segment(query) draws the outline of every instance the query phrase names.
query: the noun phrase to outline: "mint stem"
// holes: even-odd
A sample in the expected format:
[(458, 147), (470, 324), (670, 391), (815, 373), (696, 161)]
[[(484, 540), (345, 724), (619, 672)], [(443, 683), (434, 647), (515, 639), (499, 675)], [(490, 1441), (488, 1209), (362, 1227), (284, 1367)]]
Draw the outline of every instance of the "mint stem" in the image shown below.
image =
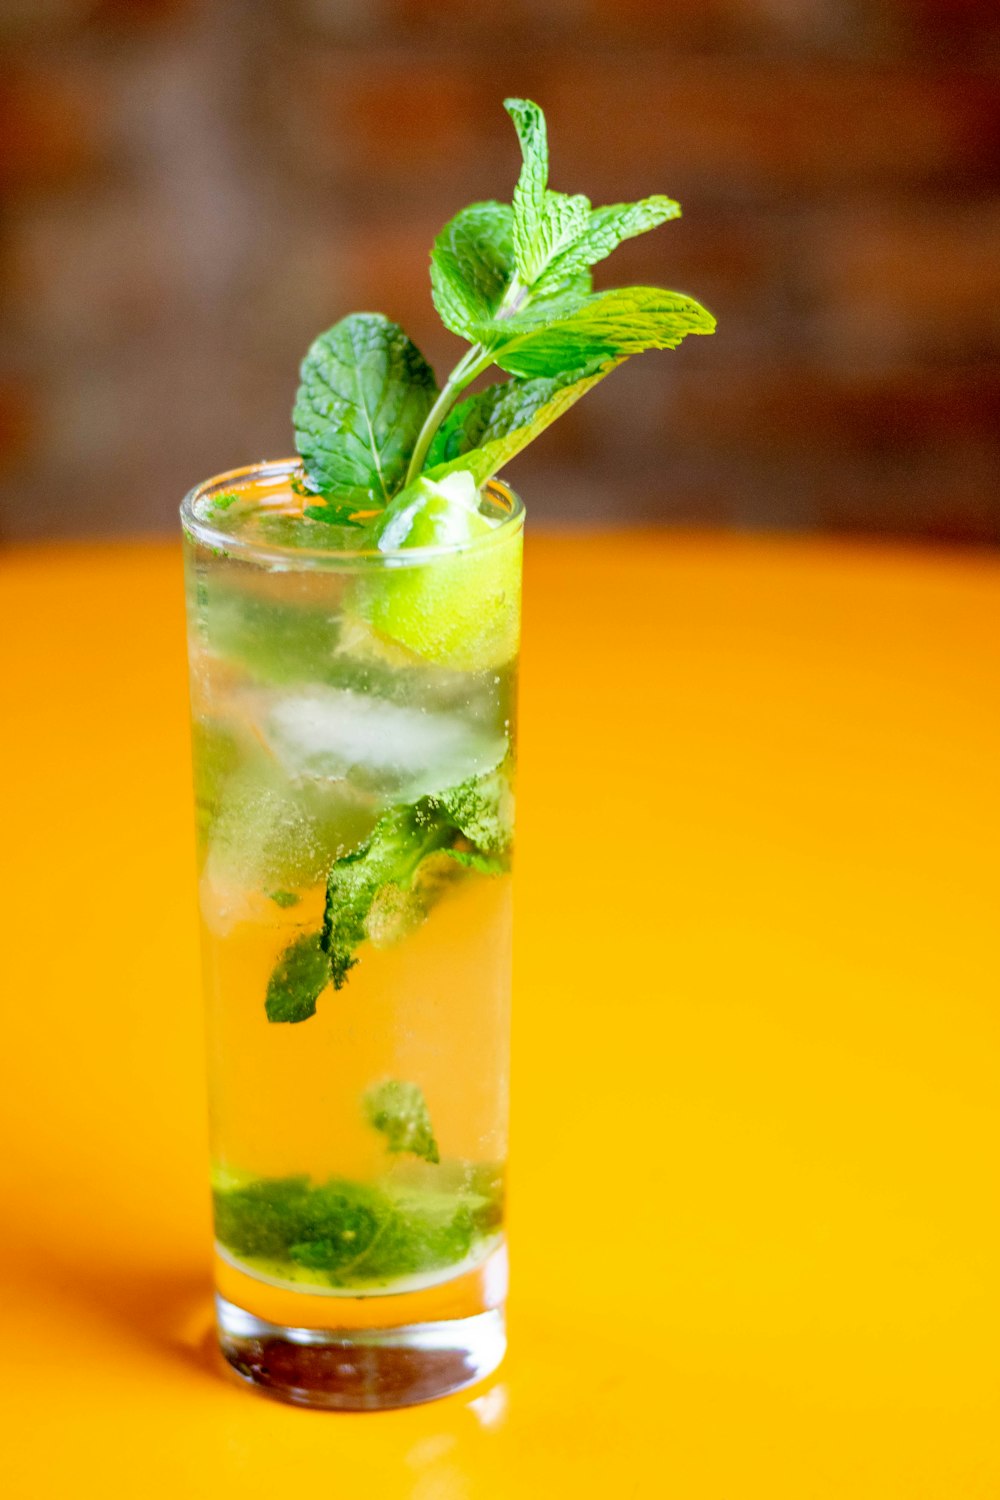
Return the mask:
[[(478, 341), (470, 347), (451, 373), (445, 385), (424, 422), (417, 439), (406, 474), (404, 485), (409, 485), (420, 474), (433, 437), (458, 397), (474, 379), (493, 363), (492, 354)], [(530, 292), (514, 274), (495, 315), (498, 320), (508, 318), (521, 311), (530, 298)]]
[(479, 343), (472, 345), (452, 372), (424, 422), (416, 441), (403, 485), (409, 485), (419, 474), (434, 436), (451, 407), (465, 388), (492, 363), (492, 358)]

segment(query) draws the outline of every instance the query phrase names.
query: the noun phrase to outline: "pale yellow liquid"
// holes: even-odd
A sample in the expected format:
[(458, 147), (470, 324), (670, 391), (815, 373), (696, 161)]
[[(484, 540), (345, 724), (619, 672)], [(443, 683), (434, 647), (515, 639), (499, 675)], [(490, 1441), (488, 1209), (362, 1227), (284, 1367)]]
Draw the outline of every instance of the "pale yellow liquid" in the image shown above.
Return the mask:
[(322, 910), (322, 892), (314, 890), (298, 907), (283, 912), (269, 901), (271, 921), (242, 922), (221, 938), (203, 921), (204, 960), (208, 1005), (210, 1125), (213, 1158), (222, 1180), (244, 1176), (279, 1177), (305, 1173), (319, 1180), (336, 1174), (368, 1181), (386, 1169), (384, 1143), (366, 1121), (359, 1103), (373, 1083), (386, 1078), (417, 1080), (425, 1094), (442, 1160), (501, 1161), (505, 1150), (507, 1070), (503, 1046), (509, 1000), (506, 980), (510, 940), (510, 877), (472, 877), (456, 885), (404, 940), (381, 950), (367, 944), (342, 991), (329, 988), (318, 1000), (316, 1015), (301, 1024), (274, 1025), (266, 1019), (263, 1002), (268, 980), (283, 947), (303, 930), (315, 930)]

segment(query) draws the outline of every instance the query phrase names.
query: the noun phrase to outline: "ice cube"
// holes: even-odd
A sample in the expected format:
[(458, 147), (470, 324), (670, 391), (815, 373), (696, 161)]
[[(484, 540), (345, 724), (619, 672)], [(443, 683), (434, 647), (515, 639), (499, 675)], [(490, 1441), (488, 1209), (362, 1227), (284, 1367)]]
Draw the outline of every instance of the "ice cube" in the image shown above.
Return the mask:
[(407, 799), (450, 786), (491, 769), (504, 757), (505, 737), (453, 714), (431, 711), (344, 689), (314, 686), (309, 691), (273, 699), (258, 727), (262, 738), (288, 777), (324, 780), (346, 780)]
[(325, 880), (331, 863), (367, 837), (379, 813), (370, 796), (345, 783), (292, 782), (272, 760), (244, 764), (227, 782), (209, 836), (204, 872), (208, 890), (230, 892), (235, 884), (250, 892), (300, 891)]

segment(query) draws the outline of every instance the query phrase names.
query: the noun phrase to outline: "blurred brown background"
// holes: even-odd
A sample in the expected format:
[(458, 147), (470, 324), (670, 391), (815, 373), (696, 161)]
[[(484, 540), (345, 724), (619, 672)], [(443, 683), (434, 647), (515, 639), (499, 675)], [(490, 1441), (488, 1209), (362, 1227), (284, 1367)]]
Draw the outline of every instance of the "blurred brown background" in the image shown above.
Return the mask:
[(169, 530), (183, 489), (214, 471), (291, 449), (290, 410), (299, 358), (317, 331), (352, 309), (379, 308), (401, 321), (443, 375), (460, 351), (430, 306), (426, 253), (443, 220), (474, 198), (509, 198), (518, 165), (517, 142), (500, 102), (508, 92), (534, 96), (550, 115), (554, 186), (606, 202), (662, 190), (682, 200), (685, 218), (623, 248), (598, 273), (598, 285), (647, 280), (691, 291), (719, 316), (719, 335), (630, 363), (558, 424), (510, 472), (537, 520), (633, 520), (894, 533), (968, 542), (1000, 541), (1000, 5), (985, 0), (502, 0), (2, 0), (4, 76), (0, 100), (0, 176), (5, 207), (0, 280), (5, 305), (0, 437), (5, 539)]

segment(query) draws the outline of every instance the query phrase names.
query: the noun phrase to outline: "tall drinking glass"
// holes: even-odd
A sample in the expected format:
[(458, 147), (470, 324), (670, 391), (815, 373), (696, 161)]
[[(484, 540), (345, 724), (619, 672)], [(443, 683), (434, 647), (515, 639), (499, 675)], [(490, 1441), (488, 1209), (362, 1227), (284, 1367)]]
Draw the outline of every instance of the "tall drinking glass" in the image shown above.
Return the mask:
[(439, 520), (430, 545), (358, 550), (358, 532), (304, 520), (292, 460), (233, 471), (196, 487), (183, 502), (215, 1228), (218, 1332), (223, 1354), (245, 1380), (284, 1399), (309, 1406), (376, 1409), (427, 1400), (480, 1378), (499, 1364), (505, 1345), (504, 1168), (507, 1136), (512, 790), (523, 508), (503, 485), (490, 484), (458, 541)]

